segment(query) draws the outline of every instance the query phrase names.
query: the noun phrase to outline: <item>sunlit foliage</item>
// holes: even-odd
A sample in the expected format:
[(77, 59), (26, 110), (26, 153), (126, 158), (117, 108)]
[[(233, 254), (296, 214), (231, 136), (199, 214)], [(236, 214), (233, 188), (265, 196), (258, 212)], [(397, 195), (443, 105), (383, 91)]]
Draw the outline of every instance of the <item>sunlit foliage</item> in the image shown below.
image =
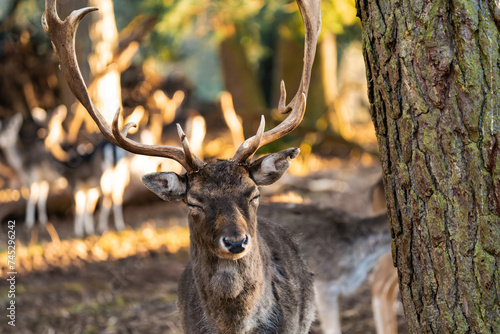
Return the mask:
[[(254, 1), (232, 0), (147, 0), (140, 3), (140, 10), (159, 15), (159, 22), (155, 29), (155, 33), (152, 38), (152, 47), (158, 49), (165, 58), (179, 56), (180, 46), (190, 39), (208, 39), (216, 44), (225, 38), (234, 37), (246, 48), (250, 59), (264, 55), (267, 51), (261, 42), (263, 35), (280, 31), (297, 36), (303, 35), (303, 26), (295, 2), (282, 0), (268, 1), (258, 0)], [(336, 34), (342, 33), (344, 26), (354, 25), (356, 18), (356, 12), (353, 0), (322, 0), (323, 30), (331, 31)]]

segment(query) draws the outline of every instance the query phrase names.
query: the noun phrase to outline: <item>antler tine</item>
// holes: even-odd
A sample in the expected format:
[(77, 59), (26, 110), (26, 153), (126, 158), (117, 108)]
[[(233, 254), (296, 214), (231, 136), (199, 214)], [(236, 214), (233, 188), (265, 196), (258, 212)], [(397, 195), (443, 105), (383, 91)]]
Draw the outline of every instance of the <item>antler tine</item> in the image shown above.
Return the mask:
[(177, 161), (188, 171), (192, 170), (192, 165), (188, 163), (188, 160), (184, 151), (178, 147), (165, 145), (149, 145), (136, 142), (126, 137), (130, 129), (135, 127), (138, 125), (133, 122), (126, 123), (120, 131), (119, 124), (121, 108), (118, 108), (114, 116), (112, 124), (112, 129), (113, 137), (117, 143), (116, 145), (130, 152), (139, 154), (163, 157), (167, 157)]
[(298, 90), (296, 94), (289, 104), (285, 106), (286, 98), (286, 92), (284, 80), (281, 81), (280, 91), (281, 93), (278, 108), (283, 114), (296, 110), (301, 105), (302, 93), (303, 93), (307, 96), (317, 43), (321, 28), (321, 19), (320, 0), (297, 0), (297, 2), (304, 24), (305, 29), (304, 64), (301, 78)]
[(255, 153), (260, 146), (260, 145), (264, 131), (265, 125), (265, 118), (262, 114), (260, 124), (258, 129), (256, 135), (248, 139), (239, 147), (232, 160), (239, 162), (244, 162), (251, 158)]
[(45, 11), (42, 17), (42, 25), (44, 30), (51, 40), (59, 60), (60, 64), (60, 68), (72, 92), (75, 96), (86, 109), (96, 123), (104, 137), (112, 143), (126, 150), (136, 154), (169, 158), (177, 161), (188, 171), (198, 164), (196, 159), (193, 165), (187, 162), (193, 159), (185, 156), (185, 152), (179, 147), (164, 145), (145, 145), (134, 141), (126, 137), (128, 130), (136, 125), (130, 123), (126, 124), (123, 130), (119, 132), (118, 124), (120, 109), (116, 112), (113, 122), (113, 129), (111, 129), (102, 115), (97, 109), (93, 103), (79, 68), (75, 51), (75, 34), (79, 24), (85, 15), (99, 9), (94, 7), (88, 7), (73, 11), (64, 21), (60, 19), (57, 13), (56, 0), (45, 0)]
[(202, 167), (205, 163), (200, 160), (192, 151), (188, 140), (187, 137), (182, 129), (182, 127), (177, 122), (176, 127), (177, 125), (177, 131), (180, 139), (183, 146), (185, 157), (186, 162), (191, 168), (191, 170), (197, 170)]
[[(280, 88), (280, 97), (278, 105), (279, 111), (283, 114), (289, 113), (288, 117), (278, 125), (272, 129), (265, 132), (262, 137), (259, 144), (255, 149), (255, 151), (260, 147), (284, 136), (292, 131), (299, 125), (303, 118), (305, 112), (306, 102), (306, 97), (308, 92), (316, 49), (317, 42), (321, 28), (321, 15), (320, 4), (321, 0), (296, 0), (302, 17), (305, 29), (304, 62), (300, 84), (297, 92), (288, 105), (285, 105), (286, 101), (286, 90), (284, 81), (281, 81)], [(238, 154), (246, 142), (253, 140), (253, 137), (246, 140), (237, 151), (238, 157), (251, 157), (256, 152), (242, 154)], [(236, 156), (232, 158), (236, 160)]]
[(112, 135), (109, 127), (100, 113), (96, 109), (92, 102), (78, 65), (75, 52), (75, 34), (80, 22), (87, 13), (97, 10), (95, 7), (88, 7), (73, 11), (64, 21), (59, 18), (56, 7), (56, 0), (46, 0), (46, 10), (42, 17), (42, 25), (44, 30), (51, 40), (59, 60), (60, 64), (60, 68), (72, 92), (87, 110), (99, 127), (104, 136), (114, 144), (117, 144)]

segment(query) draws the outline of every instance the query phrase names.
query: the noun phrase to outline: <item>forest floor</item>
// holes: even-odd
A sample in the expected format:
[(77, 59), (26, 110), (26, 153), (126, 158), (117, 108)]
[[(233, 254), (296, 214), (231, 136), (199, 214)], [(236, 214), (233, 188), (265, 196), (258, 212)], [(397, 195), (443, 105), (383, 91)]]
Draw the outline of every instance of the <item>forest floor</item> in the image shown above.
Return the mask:
[[(172, 254), (165, 251), (152, 251), (118, 260), (98, 262), (84, 262), (78, 265), (18, 275), (16, 285), (16, 327), (9, 326), (4, 315), (0, 325), (0, 333), (154, 333), (164, 333), (171, 334), (182, 333), (176, 306), (178, 280), (188, 260), (188, 254), (185, 249)], [(374, 323), (371, 306), (371, 292), (369, 282), (364, 282), (353, 295), (340, 298), (341, 321), (343, 334), (375, 333)], [(165, 215), (165, 204), (156, 201), (148, 205), (125, 207), (125, 222), (144, 222), (153, 217), (158, 227), (164, 227), (176, 224), (185, 225), (185, 209), (178, 205), (166, 210), (169, 217)], [(366, 178), (354, 178), (345, 173), (337, 179), (344, 179), (351, 187), (350, 191), (344, 190), (344, 195), (335, 199), (342, 207), (342, 197), (347, 204), (352, 202), (349, 198), (362, 188), (374, 182), (373, 170), (364, 171)], [(71, 222), (63, 220), (53, 222), (61, 238), (71, 238)], [(399, 333), (408, 333), (404, 318), (401, 303), (397, 303)], [(7, 288), (4, 278), (0, 284), (0, 305), (4, 311), (7, 304)], [(310, 331), (314, 334), (321, 334), (317, 320)], [(40, 240), (49, 238), (48, 234), (40, 232)], [(138, 228), (140, 224), (130, 224), (132, 228)]]
[[(75, 267), (63, 271), (57, 270), (29, 275), (21, 277), (17, 284), (18, 293), (16, 297), (17, 307), (16, 328), (10, 327), (4, 320), (0, 326), (2, 333), (160, 333), (173, 334), (182, 333), (180, 326), (176, 303), (177, 282), (187, 260), (187, 253), (183, 251), (176, 254), (167, 254), (153, 253), (145, 257), (131, 257), (116, 261), (89, 263), (82, 267)], [(353, 296), (341, 297), (340, 304), (342, 329), (344, 334), (376, 333), (372, 315), (369, 283), (364, 283)], [(399, 333), (408, 333), (400, 305), (398, 311)], [(320, 334), (319, 323), (316, 321), (310, 333)]]

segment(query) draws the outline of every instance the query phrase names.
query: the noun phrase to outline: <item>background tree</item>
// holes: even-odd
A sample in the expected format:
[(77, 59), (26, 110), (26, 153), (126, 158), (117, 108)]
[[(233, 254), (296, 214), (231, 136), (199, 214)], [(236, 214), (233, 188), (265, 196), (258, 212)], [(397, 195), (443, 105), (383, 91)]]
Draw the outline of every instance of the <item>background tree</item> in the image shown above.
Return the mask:
[(500, 333), (500, 43), (500, 7), (494, 0), (478, 1), (385, 1), (357, 0), (356, 5), (362, 25), (364, 53), (372, 118), (376, 128), (383, 170), (393, 244), (393, 257), (399, 273), (401, 294), (408, 323), (411, 333)]
[(115, 19), (113, 1), (111, 0), (89, 0), (89, 6), (98, 7), (99, 11), (92, 18), (92, 22), (89, 29), (89, 34), (92, 45), (92, 52), (88, 57), (91, 73), (95, 77), (92, 95), (97, 108), (103, 110), (103, 114), (106, 120), (111, 124), (116, 108), (121, 104), (121, 96), (120, 73), (116, 65), (109, 69), (110, 64), (114, 64), (114, 52), (118, 47), (118, 32)]
[[(159, 14), (159, 21), (147, 47), (149, 53), (164, 60), (185, 62), (191, 57), (202, 58), (201, 66), (189, 61), (190, 66), (184, 69), (197, 84), (200, 98), (215, 99), (222, 89), (228, 91), (233, 95), (234, 105), (250, 129), (258, 125), (251, 126), (256, 114), (265, 112), (276, 105), (279, 95), (279, 83), (283, 78), (291, 88), (298, 85), (302, 59), (288, 56), (292, 54), (301, 54), (303, 45), (303, 30), (299, 13), (293, 1), (252, 2), (235, 0), (214, 1), (184, 0), (170, 1), (148, 0), (136, 5), (139, 11)], [(341, 127), (335, 114), (334, 101), (338, 102), (337, 81), (337, 57), (352, 40), (360, 37), (359, 26), (355, 19), (355, 8), (353, 0), (343, 0), (339, 1), (325, 0), (322, 3), (323, 23), (322, 32), (323, 36), (315, 64), (312, 86), (305, 123), (313, 130), (319, 118), (333, 121), (335, 132)], [(343, 43), (337, 48), (337, 35), (343, 35)]]

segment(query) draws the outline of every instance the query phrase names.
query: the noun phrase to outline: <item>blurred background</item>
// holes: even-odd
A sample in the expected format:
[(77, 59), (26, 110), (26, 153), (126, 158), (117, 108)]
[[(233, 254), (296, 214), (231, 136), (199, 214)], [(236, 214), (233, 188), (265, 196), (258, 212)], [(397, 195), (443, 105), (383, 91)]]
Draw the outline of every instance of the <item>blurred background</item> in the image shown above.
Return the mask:
[[(189, 236), (186, 226), (186, 211), (182, 203), (164, 203), (140, 183), (140, 175), (155, 171), (183, 171), (176, 162), (158, 158), (132, 155), (106, 142), (85, 110), (74, 98), (61, 74), (50, 42), (39, 23), (45, 4), (40, 0), (3, 0), (0, 5), (0, 268), (2, 278), (8, 273), (7, 234), (9, 221), (15, 221), (18, 319), (16, 333), (180, 333), (175, 307), (177, 280), (186, 262)], [(129, 136), (142, 143), (180, 145), (174, 124), (181, 123), (197, 155), (205, 160), (232, 157), (237, 147), (257, 130), (261, 114), (266, 116), (266, 129), (274, 126), (286, 117), (277, 112), (280, 80), (285, 80), (289, 98), (295, 94), (301, 75), (304, 35), (301, 18), (294, 1), (192, 0), (59, 0), (59, 15), (64, 19), (73, 9), (94, 5), (100, 10), (86, 16), (77, 33), (76, 48), (81, 70), (96, 105), (110, 124), (117, 107), (122, 106), (124, 119), (140, 125)], [(258, 155), (294, 146), (302, 149), (286, 176), (276, 185), (263, 189), (263, 211), (272, 216), (274, 208), (312, 206), (318, 209), (334, 209), (356, 222), (385, 211), (384, 203), (378, 210), (374, 206), (374, 189), (380, 185), (381, 171), (378, 161), (376, 138), (369, 113), (361, 34), (353, 0), (322, 0), (323, 22), (304, 119), (293, 133), (260, 149)], [(370, 301), (370, 284), (363, 285), (340, 299), (343, 333), (375, 333)], [(2, 280), (0, 299), (3, 310), (8, 303), (6, 283)], [(387, 251), (391, 242), (389, 235), (378, 248)], [(372, 261), (364, 271), (367, 277), (377, 261)], [(318, 321), (312, 332), (322, 333)], [(5, 321), (0, 329), (9, 332)], [(405, 330), (400, 315), (400, 332)], [(333, 216), (328, 224), (336, 224)], [(336, 229), (335, 238), (342, 237)]]

